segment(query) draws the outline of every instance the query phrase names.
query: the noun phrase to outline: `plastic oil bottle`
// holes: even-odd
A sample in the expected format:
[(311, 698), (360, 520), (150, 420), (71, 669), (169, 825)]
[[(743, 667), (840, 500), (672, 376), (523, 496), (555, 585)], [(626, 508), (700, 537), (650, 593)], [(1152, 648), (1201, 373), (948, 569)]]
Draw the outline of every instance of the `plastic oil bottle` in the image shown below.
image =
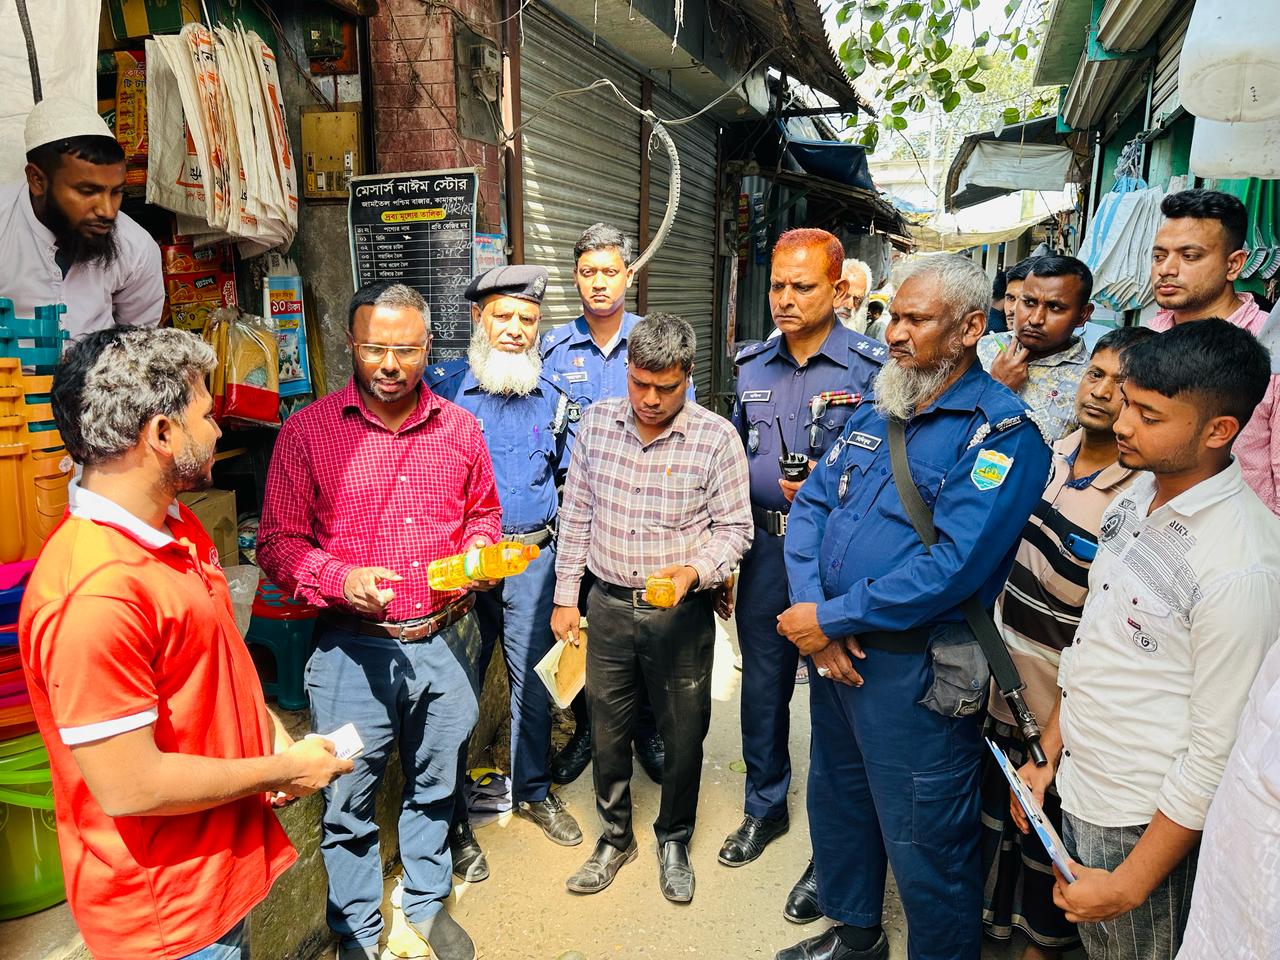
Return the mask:
[(525, 572), (530, 562), (540, 556), (540, 547), (506, 540), (492, 545), (474, 548), (463, 553), (431, 561), (428, 570), (428, 581), (432, 589), (443, 591), (460, 589), (472, 581), (485, 580), (495, 580)]
[(651, 576), (646, 579), (645, 590), (645, 601), (657, 607), (674, 607), (676, 600), (676, 588), (673, 578)]

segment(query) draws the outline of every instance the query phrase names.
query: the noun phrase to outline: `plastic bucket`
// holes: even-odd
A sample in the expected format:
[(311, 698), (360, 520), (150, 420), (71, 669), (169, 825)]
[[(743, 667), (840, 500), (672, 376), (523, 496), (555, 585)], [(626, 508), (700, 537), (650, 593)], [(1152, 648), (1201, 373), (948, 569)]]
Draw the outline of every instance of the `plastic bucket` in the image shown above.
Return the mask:
[[(58, 847), (50, 771), (46, 763), (24, 769), (0, 767), (0, 920), (16, 918), (42, 910), (65, 900), (63, 873)], [(25, 754), (15, 753), (11, 758), (17, 764), (17, 757), (43, 756), (43, 745)]]

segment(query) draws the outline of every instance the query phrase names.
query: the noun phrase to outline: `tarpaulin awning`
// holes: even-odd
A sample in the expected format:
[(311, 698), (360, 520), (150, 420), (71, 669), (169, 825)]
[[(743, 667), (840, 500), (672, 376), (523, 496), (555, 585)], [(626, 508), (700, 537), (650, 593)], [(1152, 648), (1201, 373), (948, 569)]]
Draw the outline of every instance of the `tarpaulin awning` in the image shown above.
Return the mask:
[(1005, 127), (1001, 130), (971, 134), (964, 139), (948, 171), (944, 197), (945, 209), (950, 211), (973, 206), (1001, 195), (1020, 190), (1061, 191), (1067, 183), (1077, 181), (1079, 174), (1075, 151), (1068, 139), (1071, 135), (1057, 133), (1055, 116)]
[(1038, 224), (1048, 221), (1058, 214), (1073, 209), (1075, 202), (1074, 191), (1043, 194), (1038, 192), (1029, 208), (1014, 197), (1004, 196), (976, 208), (936, 215), (926, 223), (910, 225), (910, 232), (919, 252), (953, 252), (1014, 240)]
[(865, 149), (855, 144), (841, 141), (817, 140), (798, 138), (788, 135), (784, 126), (783, 131), (788, 152), (803, 172), (850, 186), (872, 191), (876, 189), (868, 167)]

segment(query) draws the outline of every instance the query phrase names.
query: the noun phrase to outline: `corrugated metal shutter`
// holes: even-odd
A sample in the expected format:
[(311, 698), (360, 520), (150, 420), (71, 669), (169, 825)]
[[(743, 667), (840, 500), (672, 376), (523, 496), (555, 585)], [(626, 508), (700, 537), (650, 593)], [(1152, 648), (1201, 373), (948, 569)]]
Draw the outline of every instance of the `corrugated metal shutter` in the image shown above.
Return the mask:
[[(691, 123), (668, 128), (675, 141), (681, 164), (681, 192), (678, 210), (669, 235), (648, 267), (648, 311), (679, 314), (693, 325), (698, 338), (694, 374), (699, 399), (710, 406), (713, 349), (715, 345), (716, 307), (714, 300), (716, 155), (718, 124), (701, 117)], [(650, 168), (649, 235), (656, 234), (666, 210), (669, 184), (670, 162), (665, 148), (655, 139)], [(670, 119), (691, 115), (696, 110), (667, 90), (654, 89), (651, 107), (657, 116)]]
[(1159, 40), (1152, 94), (1152, 117), (1158, 119), (1177, 106), (1179, 60), (1191, 12), (1191, 4), (1184, 10), (1173, 17)]
[[(543, 329), (571, 320), (582, 312), (573, 279), (573, 245), (586, 227), (597, 221), (611, 222), (634, 239), (638, 236), (640, 187), (639, 150), (641, 118), (606, 88), (551, 101), (553, 93), (586, 86), (603, 77), (612, 80), (634, 104), (640, 101), (640, 80), (636, 73), (590, 43), (589, 39), (556, 21), (535, 5), (524, 11), (525, 42), (521, 50), (521, 113), (527, 125), (523, 131), (523, 167), (526, 262), (546, 268), (551, 276), (543, 305)], [(628, 299), (634, 310), (634, 285)]]

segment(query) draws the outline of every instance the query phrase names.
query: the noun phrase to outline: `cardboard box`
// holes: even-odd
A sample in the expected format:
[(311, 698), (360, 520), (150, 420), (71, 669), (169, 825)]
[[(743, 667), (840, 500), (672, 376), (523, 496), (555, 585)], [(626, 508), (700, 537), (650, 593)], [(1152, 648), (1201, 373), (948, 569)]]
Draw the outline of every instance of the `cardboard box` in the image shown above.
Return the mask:
[(218, 553), (221, 564), (225, 567), (238, 564), (238, 530), (235, 492), (228, 490), (210, 489), (202, 491), (179, 494), (178, 499), (191, 510), (200, 521), (211, 538)]

